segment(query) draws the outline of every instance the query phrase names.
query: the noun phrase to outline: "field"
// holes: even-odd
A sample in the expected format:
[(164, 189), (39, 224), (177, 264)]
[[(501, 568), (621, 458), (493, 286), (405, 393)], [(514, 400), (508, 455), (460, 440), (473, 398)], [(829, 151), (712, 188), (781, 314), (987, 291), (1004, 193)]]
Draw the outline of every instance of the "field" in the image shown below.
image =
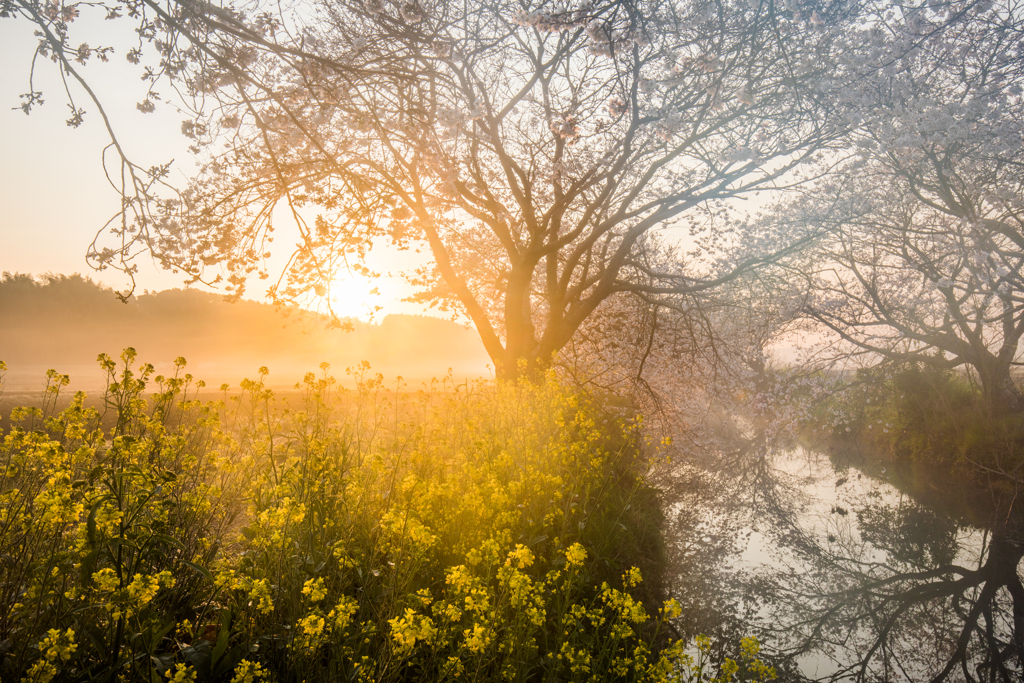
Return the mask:
[(436, 384), (430, 391), (395, 393), (365, 367), (354, 372), (355, 389), (340, 389), (327, 372), (308, 374), (288, 399), (277, 397), (260, 379), (244, 381), (241, 393), (210, 401), (197, 400), (199, 387), (179, 360), (174, 377), (157, 376), (128, 349), (119, 360), (100, 359), (109, 381), (99, 407), (87, 407), (82, 393), (58, 412), (65, 378), (53, 372), (41, 406), (13, 409), (0, 453), (0, 676), (3, 680), (250, 681), (547, 680), (731, 680), (774, 675), (756, 659), (757, 642), (743, 641), (740, 660), (709, 664), (710, 642), (702, 637), (688, 648), (671, 626), (681, 607), (663, 595), (659, 500), (645, 478), (660, 456), (631, 420), (560, 386), (552, 377), (541, 383)]

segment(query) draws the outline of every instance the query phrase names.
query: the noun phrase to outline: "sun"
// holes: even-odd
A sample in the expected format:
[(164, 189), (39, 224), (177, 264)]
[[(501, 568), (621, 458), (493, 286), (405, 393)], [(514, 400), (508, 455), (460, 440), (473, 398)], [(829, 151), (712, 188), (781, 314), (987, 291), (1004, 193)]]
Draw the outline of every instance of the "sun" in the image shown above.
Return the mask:
[(381, 296), (377, 284), (371, 279), (355, 273), (345, 272), (337, 276), (332, 280), (329, 292), (330, 306), (334, 314), (340, 318), (354, 318), (366, 321), (382, 306)]

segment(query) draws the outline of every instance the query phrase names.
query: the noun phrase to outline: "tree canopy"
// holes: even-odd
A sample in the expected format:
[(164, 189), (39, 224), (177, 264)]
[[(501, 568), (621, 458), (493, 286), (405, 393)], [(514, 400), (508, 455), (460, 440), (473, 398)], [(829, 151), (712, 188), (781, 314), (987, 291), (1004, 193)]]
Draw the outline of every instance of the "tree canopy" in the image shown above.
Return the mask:
[[(274, 2), (233, 8), (199, 2), (144, 2), (106, 4), (108, 15), (138, 22), (141, 42), (126, 57), (144, 64), (152, 46), (157, 61), (146, 68), (154, 93), (138, 106), (144, 111), (155, 107), (161, 82), (177, 88), (196, 116), (182, 126), (207, 164), (189, 187), (170, 193), (160, 190), (168, 169), (140, 170), (122, 153), (125, 207), (112, 229), (113, 242), (98, 243), (89, 255), (96, 265), (127, 267), (141, 247), (165, 264), (202, 280), (214, 264), (227, 268), (227, 290), (240, 295), (250, 274), (269, 279), (264, 260), (269, 252), (276, 206), (287, 207), (301, 231), (290, 265), (269, 290), (273, 298), (290, 302), (311, 292), (326, 296), (339, 269), (359, 261), (375, 240), (389, 239), (400, 246), (426, 245), (433, 263), (414, 276), (423, 300), (469, 316), (502, 377), (545, 366), (600, 304), (621, 291), (655, 297), (706, 289), (803, 244), (806, 236), (791, 229), (760, 234), (756, 241), (730, 246), (720, 201), (792, 182), (792, 172), (835, 143), (846, 122), (835, 119), (836, 51), (861, 11), (854, 2), (693, 2), (620, 0), (574, 3), (469, 2), (465, 3), (317, 2), (292, 6)], [(14, 0), (3, 11), (35, 21), (44, 36), (39, 51), (73, 74), (75, 63), (111, 51), (74, 45), (69, 36), (80, 6)], [(648, 257), (655, 231), (687, 227), (697, 248), (687, 262), (655, 263)]]
[[(921, 5), (889, 2), (613, 0), (575, 3), (341, 1), (217, 6), (195, 0), (147, 0), (84, 5), (7, 0), (0, 13), (35, 22), (42, 37), (36, 57), (49, 57), (92, 95), (77, 66), (116, 51), (75, 40), (79, 12), (100, 10), (138, 33), (124, 57), (141, 67), (152, 88), (138, 109), (150, 112), (172, 87), (191, 115), (181, 127), (204, 166), (186, 188), (166, 186), (168, 167), (138, 168), (110, 130), (120, 166), (123, 208), (88, 253), (94, 265), (133, 271), (133, 260), (142, 252), (198, 281), (219, 282), (239, 297), (252, 276), (271, 280), (268, 292), (279, 303), (320, 296), (327, 305), (340, 270), (365, 268), (365, 253), (381, 241), (427, 250), (432, 263), (411, 275), (421, 301), (470, 318), (501, 377), (544, 368), (606, 301), (629, 292), (652, 307), (726, 283), (809, 244), (826, 229), (831, 234), (803, 273), (816, 298), (805, 312), (863, 349), (893, 358), (942, 351), (937, 363), (971, 365), (1003, 393), (1023, 328), (1012, 286), (1019, 268), (1020, 31), (1015, 3), (956, 2)], [(814, 191), (770, 220), (736, 231), (729, 203), (757, 192), (807, 186)], [(299, 232), (283, 273), (268, 267), (277, 220), (289, 213)], [(27, 112), (42, 99), (32, 88), (22, 103)], [(80, 123), (85, 109), (72, 101), (71, 126)]]
[[(848, 118), (857, 123), (850, 137), (854, 152), (841, 170), (796, 202), (784, 204), (774, 219), (818, 226), (829, 234), (799, 268), (812, 295), (804, 312), (865, 353), (897, 363), (916, 361), (942, 368), (968, 367), (975, 372), (992, 408), (1020, 410), (1024, 402), (1009, 373), (1019, 362), (1019, 343), (1024, 331), (1024, 220), (1021, 199), (1024, 188), (1024, 99), (1024, 30), (1018, 3), (978, 8), (951, 16), (918, 12), (907, 17), (920, 37), (908, 52), (905, 32), (878, 28), (869, 36), (880, 60), (892, 68), (867, 70), (843, 100)], [(862, 68), (852, 55), (850, 68)]]

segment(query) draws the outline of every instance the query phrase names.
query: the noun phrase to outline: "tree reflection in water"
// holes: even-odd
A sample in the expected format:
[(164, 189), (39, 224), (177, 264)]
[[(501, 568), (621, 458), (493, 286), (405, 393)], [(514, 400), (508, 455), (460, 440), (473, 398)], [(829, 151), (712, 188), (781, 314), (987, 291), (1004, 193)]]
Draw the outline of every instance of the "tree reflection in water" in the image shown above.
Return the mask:
[[(824, 456), (794, 451), (780, 459), (755, 446), (726, 464), (727, 482), (719, 485), (713, 504), (704, 506), (703, 522), (680, 523), (677, 532), (698, 540), (677, 547), (679, 575), (678, 591), (703, 595), (689, 600), (694, 609), (711, 610), (712, 622), (725, 634), (751, 630), (778, 653), (784, 679), (844, 681), (949, 681), (1010, 682), (1024, 680), (1024, 588), (1020, 570), (1024, 549), (1024, 520), (1013, 505), (1012, 492), (1005, 500), (990, 492), (987, 500), (963, 505), (956, 481), (945, 482), (937, 496), (934, 478), (928, 485), (928, 504), (910, 498), (913, 486), (896, 487), (850, 469), (838, 474)], [(729, 572), (727, 556), (731, 549), (739, 567)], [(684, 630), (708, 628), (708, 616), (703, 625), (685, 623)], [(752, 544), (744, 544), (744, 534), (756, 529)], [(707, 584), (713, 579), (720, 588), (715, 595)]]

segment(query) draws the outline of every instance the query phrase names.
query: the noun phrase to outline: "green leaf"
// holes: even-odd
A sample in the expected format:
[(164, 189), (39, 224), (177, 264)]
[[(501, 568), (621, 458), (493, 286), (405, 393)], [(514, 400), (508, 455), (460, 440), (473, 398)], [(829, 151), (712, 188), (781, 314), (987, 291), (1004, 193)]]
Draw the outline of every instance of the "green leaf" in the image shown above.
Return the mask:
[(90, 510), (87, 520), (87, 538), (90, 546), (94, 546), (96, 543), (96, 514), (105, 501), (105, 498), (95, 503)]
[(218, 680), (230, 673), (249, 652), (249, 647), (245, 645), (238, 645), (230, 650), (213, 668), (213, 680)]
[(86, 588), (92, 585), (92, 576), (95, 571), (96, 561), (100, 550), (97, 548), (88, 553), (82, 560), (80, 564), (80, 569), (81, 585)]
[(154, 646), (158, 645), (159, 643), (176, 625), (175, 621), (170, 621), (154, 634)]
[(202, 640), (192, 646), (181, 650), (181, 654), (187, 663), (194, 668), (200, 681), (210, 681), (212, 671), (211, 650), (209, 641)]
[(200, 574), (206, 579), (211, 582), (214, 582), (214, 578), (211, 572), (207, 569), (199, 565), (185, 560), (181, 560), (181, 563), (195, 571)]
[(172, 546), (181, 550), (185, 550), (185, 546), (181, 542), (181, 541), (165, 534), (152, 534), (150, 537), (150, 541), (157, 540)]
[(221, 626), (217, 638), (217, 642), (212, 655), (212, 662), (215, 664), (220, 660), (227, 648), (230, 634), (230, 630), (231, 612), (229, 608), (221, 611)]

